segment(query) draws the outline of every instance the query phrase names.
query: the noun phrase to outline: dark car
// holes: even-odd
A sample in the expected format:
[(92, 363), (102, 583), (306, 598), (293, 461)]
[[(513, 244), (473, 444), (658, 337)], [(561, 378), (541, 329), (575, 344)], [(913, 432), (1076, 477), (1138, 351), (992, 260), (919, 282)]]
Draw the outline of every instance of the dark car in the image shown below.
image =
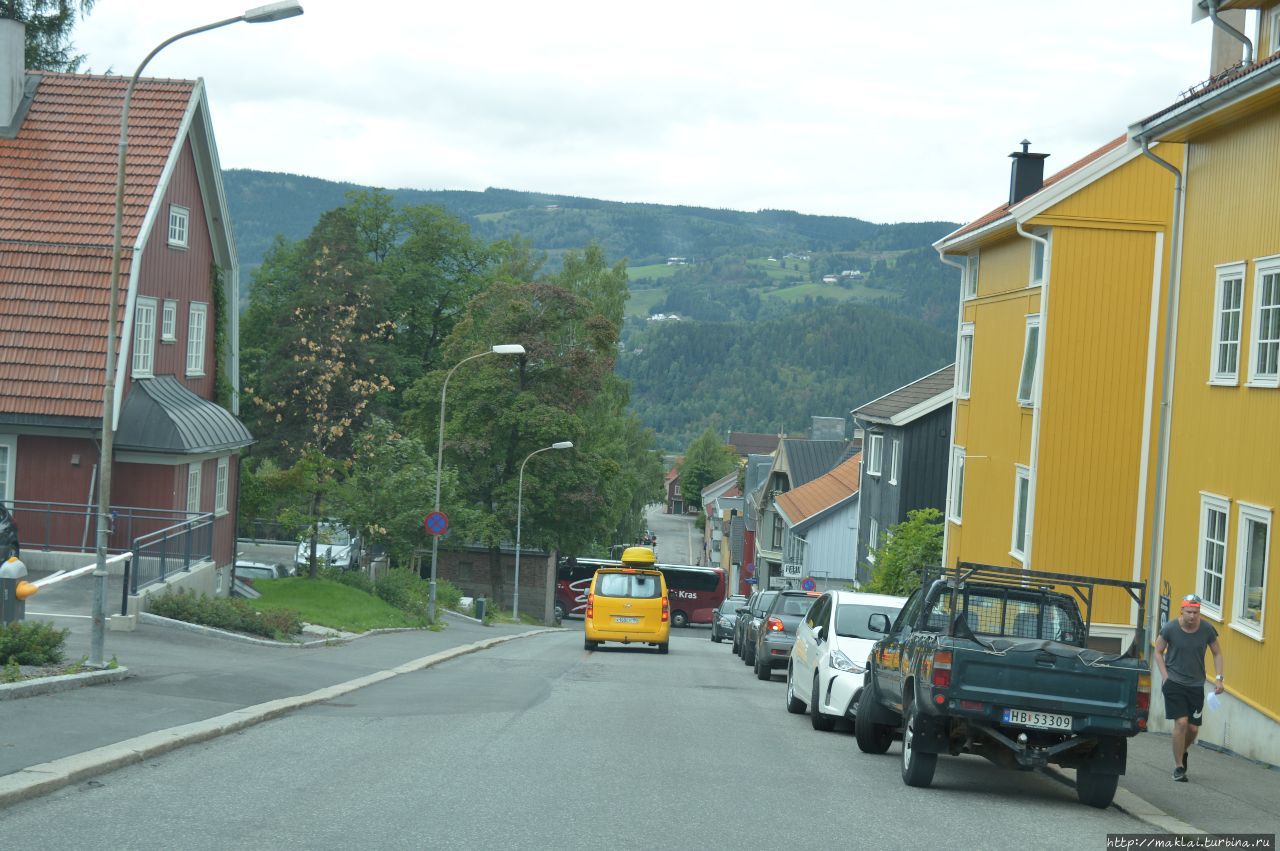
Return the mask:
[(725, 599), (717, 610), (712, 619), (711, 628), (711, 642), (719, 643), (727, 636), (733, 638), (737, 609), (745, 605), (746, 597), (739, 595), (734, 595)]
[(753, 590), (744, 603), (740, 603), (735, 612), (732, 648), (734, 654), (740, 657), (743, 655), (744, 647), (743, 636), (745, 628), (745, 622), (751, 605), (759, 594), (760, 590)]
[(761, 625), (757, 630), (754, 647), (751, 653), (751, 662), (758, 680), (769, 680), (774, 669), (785, 669), (794, 643), (797, 629), (820, 594), (816, 592), (796, 590), (785, 590), (780, 592), (771, 600)]
[(767, 611), (777, 597), (780, 592), (776, 590), (765, 590), (755, 596), (744, 619), (741, 641), (742, 645), (742, 650), (741, 654), (744, 664), (754, 665), (757, 646), (757, 639), (765, 621)]

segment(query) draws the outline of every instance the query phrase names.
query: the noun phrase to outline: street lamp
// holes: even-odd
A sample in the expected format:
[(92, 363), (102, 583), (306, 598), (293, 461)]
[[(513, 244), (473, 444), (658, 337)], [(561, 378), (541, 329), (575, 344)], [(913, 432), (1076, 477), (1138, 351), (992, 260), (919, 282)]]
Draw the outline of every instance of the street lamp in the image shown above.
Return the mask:
[(99, 472), (99, 490), (96, 544), (95, 588), (89, 666), (104, 668), (103, 650), (105, 630), (108, 570), (106, 565), (109, 529), (110, 496), (114, 434), (113, 411), (116, 383), (115, 364), (116, 330), (122, 245), (122, 230), (128, 124), (131, 99), (138, 80), (147, 64), (164, 48), (182, 38), (243, 21), (247, 23), (266, 23), (301, 15), (304, 11), (296, 0), (286, 0), (250, 9), (241, 15), (212, 23), (179, 33), (165, 40), (150, 52), (135, 71), (126, 88), (121, 115), (115, 194), (115, 202), (106, 343), (106, 364), (103, 394), (103, 414)]
[[(440, 510), (444, 424), (447, 386), (454, 371), (463, 364), (471, 360), (491, 354), (506, 354), (523, 355), (526, 349), (520, 344), (499, 344), (486, 351), (465, 358), (449, 370), (442, 386), (439, 419), (434, 510), (437, 514)], [(434, 624), (436, 612), (437, 566), (439, 535), (432, 535), (432, 551), (428, 601), (428, 621)]]
[(551, 450), (561, 450), (573, 448), (573, 443), (569, 441), (561, 441), (531, 452), (521, 464), (518, 483), (516, 541), (513, 604), (513, 617), (519, 621), (518, 604), (519, 600), (521, 521), (523, 475), (525, 466), (530, 459), (539, 453)]

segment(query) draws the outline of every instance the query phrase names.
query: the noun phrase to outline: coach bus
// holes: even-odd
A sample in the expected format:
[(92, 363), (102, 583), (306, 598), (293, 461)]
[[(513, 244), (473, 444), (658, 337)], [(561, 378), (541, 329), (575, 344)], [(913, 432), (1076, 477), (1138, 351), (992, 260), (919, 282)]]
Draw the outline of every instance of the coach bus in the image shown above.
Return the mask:
[[(715, 612), (726, 596), (726, 572), (721, 568), (663, 564), (655, 564), (656, 568), (663, 572), (667, 583), (672, 625), (680, 628), (691, 623), (710, 624)], [(562, 557), (558, 565), (555, 604), (556, 618), (563, 619), (568, 616), (582, 617), (586, 607), (588, 588), (596, 569), (603, 566), (616, 566), (620, 563), (615, 560), (586, 558)]]

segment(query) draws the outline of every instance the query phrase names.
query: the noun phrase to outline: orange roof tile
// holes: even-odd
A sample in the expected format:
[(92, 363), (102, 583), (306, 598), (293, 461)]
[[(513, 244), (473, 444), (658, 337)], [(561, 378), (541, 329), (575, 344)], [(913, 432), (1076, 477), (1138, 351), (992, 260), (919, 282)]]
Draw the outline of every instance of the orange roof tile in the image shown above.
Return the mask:
[(858, 492), (860, 487), (859, 476), (862, 455), (859, 451), (827, 473), (803, 485), (776, 497), (775, 502), (794, 526)]
[[(0, 413), (100, 418), (120, 114), (127, 78), (41, 72), (41, 81), (16, 138), (0, 140), (0, 327)], [(131, 103), (123, 227), (122, 281), (127, 281), (130, 253), (196, 87), (193, 81), (143, 79), (136, 88)]]

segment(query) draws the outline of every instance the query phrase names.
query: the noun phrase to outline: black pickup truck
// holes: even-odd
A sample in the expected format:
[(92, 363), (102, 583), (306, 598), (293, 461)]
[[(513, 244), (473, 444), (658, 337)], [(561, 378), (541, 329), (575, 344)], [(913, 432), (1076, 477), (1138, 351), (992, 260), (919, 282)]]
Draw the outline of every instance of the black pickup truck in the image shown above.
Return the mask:
[(855, 735), (862, 752), (885, 753), (894, 739), (903, 739), (901, 777), (908, 786), (929, 787), (939, 753), (974, 753), (1006, 767), (1029, 770), (1053, 763), (1076, 770), (1078, 799), (1099, 809), (1110, 805), (1126, 765), (1127, 739), (1145, 729), (1150, 699), (1149, 664), (1137, 655), (1146, 643), (1141, 633), (1124, 656), (1089, 649), (1087, 644), (1095, 591), (1124, 592), (1138, 605), (1138, 624), (1144, 623), (1145, 584), (960, 562), (954, 569), (926, 574), (891, 626), (886, 615), (873, 615), (868, 627), (885, 635), (873, 649), (857, 709)]

